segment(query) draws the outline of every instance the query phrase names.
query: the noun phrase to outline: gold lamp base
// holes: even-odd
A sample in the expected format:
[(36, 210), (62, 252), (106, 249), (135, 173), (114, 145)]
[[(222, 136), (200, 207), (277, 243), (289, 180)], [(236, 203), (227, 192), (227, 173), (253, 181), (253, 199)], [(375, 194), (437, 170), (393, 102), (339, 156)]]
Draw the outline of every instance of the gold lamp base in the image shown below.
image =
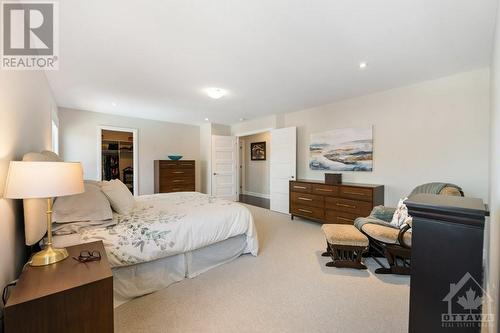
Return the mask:
[(45, 249), (33, 255), (30, 264), (32, 266), (44, 266), (52, 264), (63, 260), (68, 257), (68, 251), (64, 248), (54, 248), (49, 244)]

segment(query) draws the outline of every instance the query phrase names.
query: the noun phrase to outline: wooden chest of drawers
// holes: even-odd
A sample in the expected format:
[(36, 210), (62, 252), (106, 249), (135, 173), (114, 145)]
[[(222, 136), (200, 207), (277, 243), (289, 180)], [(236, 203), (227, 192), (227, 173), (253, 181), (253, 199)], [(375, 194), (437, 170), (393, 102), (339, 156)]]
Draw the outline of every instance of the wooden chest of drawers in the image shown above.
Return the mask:
[(298, 216), (325, 223), (352, 224), (357, 217), (367, 217), (375, 206), (384, 204), (384, 186), (380, 185), (345, 183), (334, 185), (330, 185), (320, 181), (302, 180), (290, 181), (290, 211), (291, 217)]
[(182, 160), (178, 161), (164, 160), (154, 160), (154, 170), (155, 184), (154, 188), (156, 193), (180, 192), (185, 191), (195, 191), (195, 160)]

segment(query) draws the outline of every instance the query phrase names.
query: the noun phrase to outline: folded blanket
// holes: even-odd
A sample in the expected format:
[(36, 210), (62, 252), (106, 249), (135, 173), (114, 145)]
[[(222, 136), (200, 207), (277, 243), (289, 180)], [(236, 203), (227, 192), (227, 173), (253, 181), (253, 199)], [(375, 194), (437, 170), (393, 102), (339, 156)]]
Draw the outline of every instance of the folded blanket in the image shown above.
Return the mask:
[(454, 184), (448, 183), (434, 182), (432, 183), (428, 183), (418, 186), (411, 192), (410, 196), (412, 195), (425, 193), (426, 194), (440, 194), (441, 191), (446, 187), (452, 187), (457, 189), (462, 195), (463, 196), (464, 194), (462, 188)]
[(375, 224), (399, 230), (399, 228), (395, 226), (390, 223), (374, 217), (370, 216), (368, 217), (362, 217), (358, 218), (354, 221), (354, 225), (358, 230), (362, 230), (362, 227), (366, 224)]

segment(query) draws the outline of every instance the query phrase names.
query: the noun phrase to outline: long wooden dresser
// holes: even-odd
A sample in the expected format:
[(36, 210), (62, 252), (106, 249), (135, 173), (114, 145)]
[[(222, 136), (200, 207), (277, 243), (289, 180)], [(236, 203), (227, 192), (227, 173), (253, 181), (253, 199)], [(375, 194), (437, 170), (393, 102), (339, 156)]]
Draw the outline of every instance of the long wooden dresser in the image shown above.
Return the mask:
[(290, 181), (290, 213), (292, 219), (297, 216), (317, 221), (322, 223), (353, 224), (355, 219), (359, 217), (365, 217), (369, 215), (373, 207), (384, 204), (384, 186), (380, 185), (347, 183), (332, 185), (326, 184), (322, 181), (304, 180), (298, 180), (296, 181)]
[(177, 161), (167, 160), (154, 160), (154, 174), (155, 184), (154, 189), (156, 193), (181, 192), (184, 191), (195, 191), (195, 160), (181, 160)]

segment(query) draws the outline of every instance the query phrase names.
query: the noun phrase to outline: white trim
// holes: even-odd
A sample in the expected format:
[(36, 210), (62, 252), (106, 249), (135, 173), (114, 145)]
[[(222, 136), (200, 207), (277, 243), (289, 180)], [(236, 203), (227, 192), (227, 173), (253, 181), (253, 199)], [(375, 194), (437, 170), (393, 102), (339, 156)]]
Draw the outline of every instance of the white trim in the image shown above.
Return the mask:
[(270, 199), (270, 194), (266, 194), (253, 192), (249, 191), (243, 191), (241, 192), (245, 195), (249, 195), (261, 198)]
[(139, 163), (138, 146), (138, 129), (134, 128), (128, 128), (118, 127), (103, 125), (98, 125), (97, 128), (97, 176), (98, 180), (102, 180), (102, 172), (101, 168), (102, 158), (102, 130), (107, 130), (123, 132), (133, 132), (133, 168), (134, 196), (138, 196), (139, 194), (138, 174), (139, 170), (138, 167)]
[(247, 132), (240, 133), (236, 133), (232, 135), (235, 136), (239, 137), (252, 135), (261, 133), (270, 131), (276, 128), (274, 127), (269, 127), (271, 128), (260, 129)]
[[(241, 139), (238, 136), (238, 149), (241, 145), (242, 148), (237, 150), (240, 155), (238, 158), (239, 162), (241, 158), (241, 165), (240, 169), (241, 179), (239, 179), (239, 182), (238, 187), (239, 193), (244, 194), (246, 185), (245, 180), (246, 175), (245, 174), (245, 167), (246, 163), (245, 159), (246, 155), (245, 147), (246, 143), (244, 139), (239, 140)], [(241, 186), (241, 191), (239, 188), (240, 184)]]

